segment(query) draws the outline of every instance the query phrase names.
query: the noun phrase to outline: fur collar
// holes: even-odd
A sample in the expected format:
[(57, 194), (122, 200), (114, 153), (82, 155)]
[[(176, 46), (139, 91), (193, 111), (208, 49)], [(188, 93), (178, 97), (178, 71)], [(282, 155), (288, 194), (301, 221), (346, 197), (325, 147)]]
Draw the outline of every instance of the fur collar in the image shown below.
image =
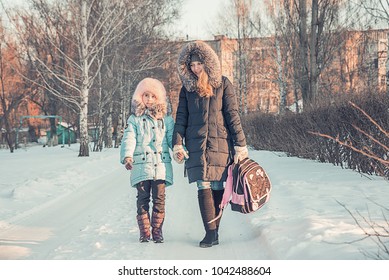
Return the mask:
[(178, 58), (178, 73), (183, 84), (188, 91), (195, 91), (197, 78), (194, 73), (190, 69), (190, 58), (191, 54), (196, 53), (204, 63), (204, 68), (209, 77), (209, 82), (213, 88), (219, 88), (222, 83), (222, 79), (220, 62), (218, 57), (214, 50), (207, 44), (202, 41), (194, 41), (187, 44), (182, 50)]
[(166, 104), (156, 104), (152, 107), (147, 109), (143, 102), (134, 101), (133, 100), (131, 109), (133, 114), (138, 117), (144, 115), (148, 115), (156, 119), (163, 119), (165, 115), (166, 117), (167, 112), (167, 108)]
[[(157, 119), (161, 119), (167, 114), (167, 110), (166, 91), (163, 85), (159, 80), (151, 78), (145, 78), (138, 84), (133, 95), (131, 105), (131, 112), (136, 116), (140, 116), (146, 114)], [(147, 91), (155, 94), (157, 98), (155, 105), (151, 108), (147, 109), (142, 99), (142, 94)]]

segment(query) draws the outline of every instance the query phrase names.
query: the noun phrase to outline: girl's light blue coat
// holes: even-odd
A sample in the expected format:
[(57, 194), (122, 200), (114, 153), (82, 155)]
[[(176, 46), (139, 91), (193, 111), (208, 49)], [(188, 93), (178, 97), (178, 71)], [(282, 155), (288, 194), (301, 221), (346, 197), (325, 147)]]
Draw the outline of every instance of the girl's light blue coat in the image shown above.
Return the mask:
[(165, 180), (166, 186), (173, 185), (172, 159), (168, 149), (172, 149), (172, 138), (174, 126), (174, 122), (172, 116), (165, 116), (161, 119), (157, 120), (146, 114), (139, 116), (131, 115), (128, 119), (121, 145), (120, 156), (120, 162), (123, 163), (125, 157), (131, 157), (133, 160), (133, 167), (131, 171), (130, 182), (133, 187), (139, 182), (147, 180)]

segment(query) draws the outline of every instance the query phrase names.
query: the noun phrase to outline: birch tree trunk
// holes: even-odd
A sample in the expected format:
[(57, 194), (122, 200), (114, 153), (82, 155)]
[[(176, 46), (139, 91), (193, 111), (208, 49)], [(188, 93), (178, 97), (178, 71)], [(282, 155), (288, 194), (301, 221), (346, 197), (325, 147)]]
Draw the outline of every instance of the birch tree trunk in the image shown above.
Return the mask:
[[(123, 134), (126, 119), (125, 118), (125, 114), (124, 91), (124, 87), (122, 84), (119, 88), (118, 94), (119, 96), (118, 100), (119, 104), (118, 109), (119, 109), (118, 116), (116, 134), (114, 147), (117, 148), (119, 147)], [(123, 64), (121, 64), (120, 67), (121, 71), (119, 72), (123, 73)], [(123, 79), (120, 79), (120, 83), (123, 83)]]
[(318, 67), (317, 62), (318, 40), (318, 0), (312, 0), (312, 12), (311, 16), (310, 49), (310, 61), (309, 65), (310, 69), (310, 80), (309, 78), (310, 86), (309, 85), (310, 92), (310, 101), (313, 102), (316, 100), (317, 92)]
[(386, 65), (385, 63), (386, 67), (386, 93), (389, 98), (389, 31), (387, 34), (387, 48)]
[(279, 40), (277, 35), (275, 36), (276, 56), (277, 54), (276, 61), (278, 70), (277, 72), (278, 76), (277, 80), (279, 87), (280, 96), (280, 100), (279, 111), (281, 114), (285, 112), (286, 106), (286, 98), (287, 94), (286, 83), (284, 79), (284, 74), (282, 62), (282, 58), (280, 45)]
[(242, 112), (243, 110), (243, 80), (242, 82), (243, 76), (243, 46), (241, 32), (241, 15), (240, 6), (240, 2), (239, 0), (234, 4), (236, 5), (237, 19), (237, 32), (238, 36), (237, 40), (238, 46), (238, 73), (237, 71), (238, 77), (238, 101), (239, 111)]
[(299, 0), (300, 15), (299, 30), (300, 55), (301, 62), (299, 71), (300, 73), (299, 77), (302, 96), (304, 104), (304, 107), (309, 106), (311, 98), (309, 91), (309, 86), (308, 63), (308, 51), (307, 28), (307, 5), (306, 0)]
[(89, 76), (88, 53), (88, 47), (87, 18), (87, 4), (86, 0), (83, 0), (81, 4), (81, 38), (80, 45), (81, 59), (80, 63), (81, 63), (82, 76), (80, 95), (81, 102), (80, 103), (80, 143), (79, 156), (89, 156), (89, 146), (88, 123), (88, 108), (89, 86)]

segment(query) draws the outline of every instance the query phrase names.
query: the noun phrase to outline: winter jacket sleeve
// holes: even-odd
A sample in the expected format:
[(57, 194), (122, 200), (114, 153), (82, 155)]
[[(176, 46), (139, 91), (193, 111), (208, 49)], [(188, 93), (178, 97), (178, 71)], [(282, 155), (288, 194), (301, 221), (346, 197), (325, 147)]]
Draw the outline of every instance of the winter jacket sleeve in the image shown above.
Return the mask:
[(168, 145), (171, 150), (173, 149), (172, 141), (173, 135), (174, 125), (174, 121), (172, 117), (171, 116), (167, 116), (165, 119), (166, 131), (166, 140)]
[(133, 154), (136, 146), (136, 139), (137, 129), (135, 123), (135, 119), (134, 115), (132, 115), (128, 118), (127, 122), (127, 126), (124, 132), (124, 133), (121, 144), (120, 157), (120, 161), (123, 165), (124, 164), (124, 160), (127, 156), (133, 158)]
[(224, 83), (223, 106), (222, 108), (224, 117), (231, 136), (233, 141), (233, 146), (246, 146), (246, 140), (242, 126), (238, 110), (237, 100), (234, 91), (233, 86), (227, 77), (223, 77)]
[(173, 146), (176, 145), (181, 145), (185, 144), (183, 142), (185, 137), (185, 133), (187, 128), (188, 122), (188, 107), (185, 88), (183, 87), (182, 87), (180, 92), (178, 106), (176, 114), (176, 121), (174, 126), (173, 139)]

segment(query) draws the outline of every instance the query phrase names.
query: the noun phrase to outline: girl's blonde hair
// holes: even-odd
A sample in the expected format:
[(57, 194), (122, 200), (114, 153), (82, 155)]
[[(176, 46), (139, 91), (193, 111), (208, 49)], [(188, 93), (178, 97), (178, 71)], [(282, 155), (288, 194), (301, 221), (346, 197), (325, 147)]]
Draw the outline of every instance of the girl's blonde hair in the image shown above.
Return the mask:
[(209, 81), (209, 77), (206, 71), (202, 71), (200, 75), (197, 80), (197, 90), (200, 96), (203, 97), (209, 97), (213, 96), (213, 88), (210, 84)]

